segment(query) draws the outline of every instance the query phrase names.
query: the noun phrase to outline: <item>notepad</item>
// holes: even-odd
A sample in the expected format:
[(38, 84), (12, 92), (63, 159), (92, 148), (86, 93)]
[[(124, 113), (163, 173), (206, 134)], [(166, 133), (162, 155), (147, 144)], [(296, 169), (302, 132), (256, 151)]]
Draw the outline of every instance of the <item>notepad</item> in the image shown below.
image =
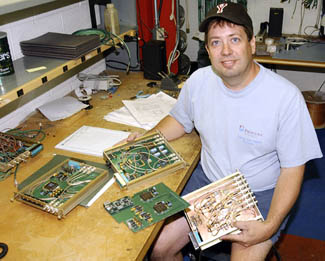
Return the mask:
[(55, 148), (85, 154), (94, 156), (103, 157), (103, 151), (108, 148), (111, 147), (120, 141), (128, 137), (129, 132), (120, 131), (103, 128), (88, 126), (83, 126), (80, 128), (65, 139), (55, 146)]

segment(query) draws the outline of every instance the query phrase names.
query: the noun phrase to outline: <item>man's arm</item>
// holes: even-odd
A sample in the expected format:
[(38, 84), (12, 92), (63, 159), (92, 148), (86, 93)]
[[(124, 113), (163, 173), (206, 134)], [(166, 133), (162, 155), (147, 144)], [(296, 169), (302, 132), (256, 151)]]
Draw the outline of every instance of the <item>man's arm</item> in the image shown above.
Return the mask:
[(183, 125), (180, 124), (176, 119), (169, 115), (168, 115), (157, 124), (153, 130), (158, 129), (165, 137), (168, 141), (173, 140), (179, 138), (185, 134), (185, 131)]
[(228, 240), (238, 242), (238, 243), (247, 247), (253, 245), (263, 242), (271, 238), (273, 234), (277, 231), (282, 222), (293, 206), (298, 197), (302, 183), (305, 165), (289, 168), (281, 168), (281, 173), (278, 179), (277, 185), (276, 185), (272, 200), (268, 215), (264, 222), (252, 221), (239, 221), (233, 224), (243, 231), (237, 235), (228, 235), (221, 238), (224, 240)]
[[(185, 133), (184, 127), (175, 119), (172, 116), (168, 115), (160, 121), (154, 128), (147, 132), (148, 133), (158, 130), (161, 132), (168, 141), (176, 139), (184, 135)], [(126, 140), (127, 141), (129, 142), (143, 135), (140, 134), (135, 132), (136, 133), (131, 133)]]
[(305, 165), (295, 167), (287, 168), (281, 168), (281, 173), (278, 180), (274, 193), (272, 200), (271, 205), (266, 221), (267, 225), (270, 226), (272, 232), (276, 231), (281, 224), (283, 220), (289, 212), (293, 206), (297, 199), (299, 195), (304, 174)]

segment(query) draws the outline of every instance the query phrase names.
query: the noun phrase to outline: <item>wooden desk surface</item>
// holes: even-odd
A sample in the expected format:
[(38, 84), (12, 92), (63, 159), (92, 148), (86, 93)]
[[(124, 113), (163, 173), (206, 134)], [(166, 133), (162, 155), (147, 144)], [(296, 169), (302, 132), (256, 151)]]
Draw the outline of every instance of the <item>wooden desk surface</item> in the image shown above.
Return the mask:
[[(17, 201), (12, 201), (13, 195), (16, 190), (13, 180), (13, 175), (0, 183), (0, 242), (8, 244), (9, 250), (3, 260), (85, 260), (142, 260), (161, 227), (163, 222), (149, 227), (137, 233), (133, 233), (123, 224), (118, 224), (106, 211), (103, 207), (103, 203), (108, 200), (112, 201), (127, 195), (131, 195), (159, 182), (163, 182), (176, 192), (180, 192), (198, 160), (200, 149), (200, 142), (197, 134), (193, 132), (171, 143), (175, 150), (179, 152), (189, 165), (184, 169), (163, 177), (156, 177), (132, 186), (127, 190), (121, 190), (115, 182), (89, 209), (79, 206), (72, 210), (64, 219), (60, 220), (55, 216)], [(158, 90), (146, 87), (147, 80), (142, 79), (142, 73), (132, 73), (127, 77), (124, 72), (119, 74), (123, 83), (111, 99), (103, 99), (104, 91), (93, 96), (91, 103), (95, 107), (89, 111), (84, 110), (67, 119), (51, 123), (38, 112), (20, 125), (26, 129), (37, 128), (41, 122), (47, 138), (43, 141), (44, 151), (20, 166), (17, 175), (18, 182), (22, 181), (51, 159), (54, 153), (104, 163), (103, 158), (79, 154), (56, 149), (55, 145), (84, 125), (127, 131), (143, 130), (128, 126), (105, 121), (102, 117), (109, 112), (123, 106), (121, 99), (127, 99), (134, 95), (140, 90), (153, 92)]]

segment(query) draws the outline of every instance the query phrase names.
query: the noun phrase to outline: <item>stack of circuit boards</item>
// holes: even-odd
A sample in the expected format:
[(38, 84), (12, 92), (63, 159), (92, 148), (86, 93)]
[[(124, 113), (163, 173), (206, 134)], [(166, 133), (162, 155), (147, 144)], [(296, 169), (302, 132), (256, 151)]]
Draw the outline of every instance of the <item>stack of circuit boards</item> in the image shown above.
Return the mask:
[(186, 162), (176, 152), (170, 145), (160, 132), (156, 132), (142, 137), (130, 143), (120, 145), (108, 150), (104, 150), (104, 157), (110, 166), (113, 168), (116, 173), (114, 175), (118, 183), (122, 188), (144, 179), (160, 173), (168, 173), (186, 167)]
[(39, 153), (43, 149), (43, 145), (38, 142), (32, 141), (31, 139), (25, 138), (10, 134), (6, 133), (0, 132), (0, 179), (4, 179), (6, 177), (11, 173), (13, 168), (20, 164), (21, 162), (25, 162), (30, 157), (32, 157)]
[(112, 177), (112, 172), (110, 176), (105, 165), (87, 161), (83, 161), (78, 159), (70, 158), (60, 155), (56, 155), (53, 159), (32, 175), (22, 183), (17, 193), (15, 193), (15, 199), (22, 202), (57, 216), (59, 220), (63, 217), (75, 207), (105, 183)]
[(134, 194), (132, 198), (128, 196), (122, 198), (112, 202), (108, 201), (104, 203), (104, 207), (113, 218), (119, 223), (123, 222), (127, 225), (129, 229), (135, 232), (139, 231), (172, 215), (183, 210), (190, 205), (164, 184), (159, 182), (159, 184)]

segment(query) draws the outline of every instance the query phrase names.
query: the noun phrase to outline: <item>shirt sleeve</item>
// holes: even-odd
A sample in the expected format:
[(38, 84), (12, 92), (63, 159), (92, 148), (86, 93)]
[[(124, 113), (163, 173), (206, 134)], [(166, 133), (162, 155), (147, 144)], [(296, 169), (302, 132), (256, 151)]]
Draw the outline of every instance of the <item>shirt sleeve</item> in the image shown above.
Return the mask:
[(190, 133), (193, 129), (194, 128), (193, 117), (193, 104), (190, 97), (190, 87), (188, 81), (187, 81), (182, 88), (176, 103), (175, 105), (172, 109), (169, 114), (174, 118), (181, 124), (182, 124), (186, 133)]
[(322, 157), (322, 154), (314, 127), (304, 99), (301, 93), (298, 90), (289, 100), (281, 110), (279, 113), (279, 122), (277, 140), (276, 147), (277, 145), (277, 151), (281, 167), (293, 167), (305, 164), (308, 161), (314, 158), (318, 158)]

